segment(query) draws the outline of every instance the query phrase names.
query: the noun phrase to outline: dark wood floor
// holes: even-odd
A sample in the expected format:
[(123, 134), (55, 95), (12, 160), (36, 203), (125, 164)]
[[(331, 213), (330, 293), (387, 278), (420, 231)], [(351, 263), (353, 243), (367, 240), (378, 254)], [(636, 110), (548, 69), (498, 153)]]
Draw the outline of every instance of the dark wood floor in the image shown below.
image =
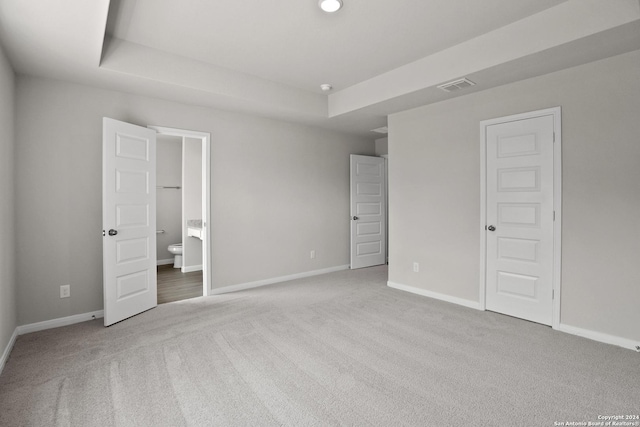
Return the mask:
[(182, 273), (180, 268), (173, 268), (172, 264), (167, 265), (161, 265), (157, 267), (157, 284), (158, 304), (182, 300), (202, 296), (203, 294), (203, 278), (202, 271)]

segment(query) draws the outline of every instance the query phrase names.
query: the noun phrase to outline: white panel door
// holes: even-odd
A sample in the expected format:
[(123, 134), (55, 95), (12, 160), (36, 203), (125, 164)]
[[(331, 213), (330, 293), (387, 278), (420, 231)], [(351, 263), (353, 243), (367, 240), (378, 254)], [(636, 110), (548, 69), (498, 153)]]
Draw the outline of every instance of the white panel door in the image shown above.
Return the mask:
[(386, 259), (385, 228), (385, 162), (383, 158), (357, 155), (350, 155), (351, 213), (351, 268), (354, 269), (384, 264)]
[(554, 115), (537, 117), (490, 125), (486, 127), (486, 187), (487, 191), (486, 212), (487, 225), (486, 234), (486, 309), (547, 325), (552, 325), (553, 310), (552, 291), (553, 287), (554, 213), (554, 157)]
[(156, 155), (156, 135), (155, 131), (104, 117), (103, 124), (103, 277), (104, 303), (104, 324), (107, 326), (157, 306), (156, 275), (156, 185), (155, 159)]

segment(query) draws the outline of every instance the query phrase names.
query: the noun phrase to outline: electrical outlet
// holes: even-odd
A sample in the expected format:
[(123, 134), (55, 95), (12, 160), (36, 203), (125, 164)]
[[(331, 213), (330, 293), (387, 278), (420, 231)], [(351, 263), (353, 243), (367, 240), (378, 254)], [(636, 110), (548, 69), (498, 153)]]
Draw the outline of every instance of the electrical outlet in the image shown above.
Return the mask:
[(310, 259), (315, 259), (316, 255), (316, 251), (315, 250), (311, 250), (310, 253)]
[(64, 285), (60, 286), (60, 298), (69, 298), (70, 296), (70, 285)]
[(414, 262), (413, 265), (413, 271), (417, 273), (418, 271), (419, 273), (419, 264), (418, 262)]

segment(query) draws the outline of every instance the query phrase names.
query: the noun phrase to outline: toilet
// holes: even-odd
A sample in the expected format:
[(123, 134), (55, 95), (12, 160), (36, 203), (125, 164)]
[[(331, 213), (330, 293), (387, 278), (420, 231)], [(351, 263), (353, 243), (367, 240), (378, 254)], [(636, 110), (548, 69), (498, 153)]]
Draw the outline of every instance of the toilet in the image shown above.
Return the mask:
[(173, 267), (176, 268), (181, 268), (182, 266), (182, 258), (183, 250), (182, 243), (175, 243), (177, 244), (172, 244), (168, 246), (168, 251), (174, 255), (174, 263)]

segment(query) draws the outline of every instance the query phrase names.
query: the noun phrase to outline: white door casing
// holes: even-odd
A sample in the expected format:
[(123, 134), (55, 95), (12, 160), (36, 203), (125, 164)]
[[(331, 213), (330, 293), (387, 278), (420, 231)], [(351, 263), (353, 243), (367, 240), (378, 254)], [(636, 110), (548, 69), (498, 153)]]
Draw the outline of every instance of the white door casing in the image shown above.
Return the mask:
[(482, 264), (484, 284), (482, 284), (481, 304), (486, 309), (547, 325), (558, 324), (559, 305), (554, 304), (555, 293), (559, 298), (559, 255), (560, 237), (559, 233), (560, 167), (560, 108), (495, 119), (482, 122), (484, 203), (483, 210), (483, 255)]
[(385, 208), (385, 160), (379, 157), (350, 155), (351, 221), (351, 269), (355, 269), (384, 264), (386, 259), (385, 226), (386, 221)]
[(103, 283), (104, 299), (104, 325), (108, 326), (157, 306), (156, 237), (156, 173), (155, 169), (156, 147), (156, 131), (107, 118), (103, 118)]

